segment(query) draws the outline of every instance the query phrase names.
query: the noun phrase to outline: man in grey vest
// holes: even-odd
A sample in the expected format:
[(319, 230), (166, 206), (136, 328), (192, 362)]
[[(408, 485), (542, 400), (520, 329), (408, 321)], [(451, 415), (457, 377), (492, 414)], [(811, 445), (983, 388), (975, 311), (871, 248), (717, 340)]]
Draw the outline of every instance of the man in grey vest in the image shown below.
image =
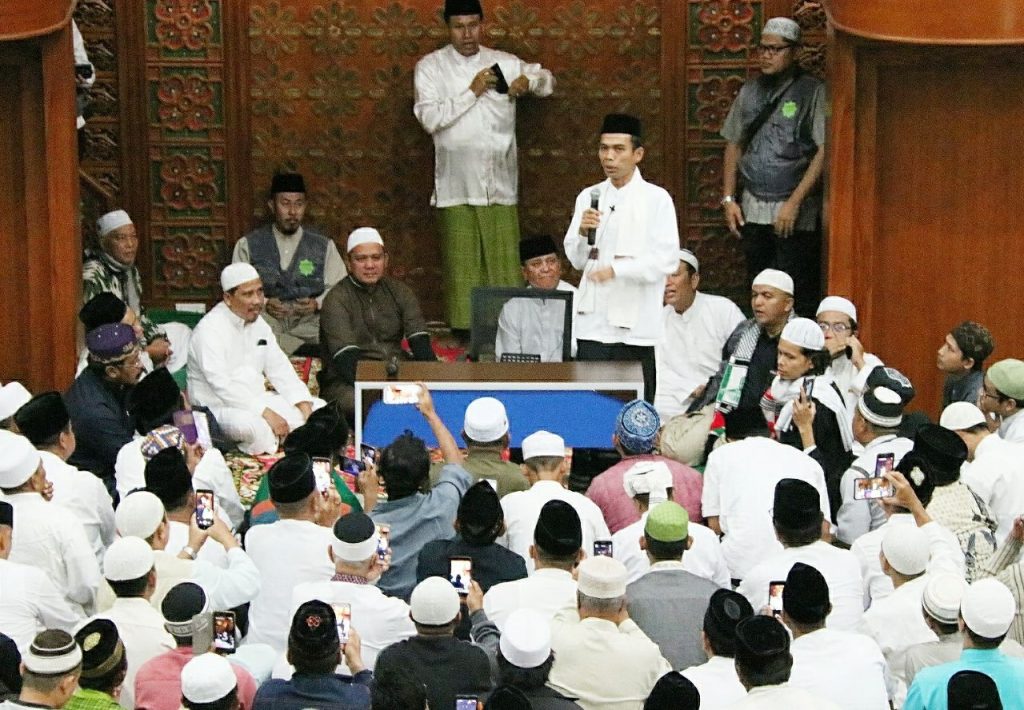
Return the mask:
[(319, 337), (319, 313), (326, 293), (346, 275), (346, 268), (333, 240), (302, 226), (306, 205), (306, 189), (302, 175), (295, 173), (274, 174), (267, 206), (273, 216), (273, 222), (260, 227), (240, 239), (235, 245), (232, 262), (250, 262), (260, 275), (266, 298), (263, 318), (270, 326), (282, 349), (289, 355), (305, 344), (317, 346)]
[[(801, 71), (795, 60), (802, 39), (799, 24), (787, 18), (775, 17), (765, 24), (758, 49), (761, 75), (743, 85), (722, 126), (721, 135), (727, 142), (724, 158), (722, 207), (729, 230), (742, 239), (749, 277), (766, 268), (776, 268), (791, 274), (795, 283), (795, 311), (802, 315), (812, 315), (820, 297), (820, 251), (821, 178), (825, 156), (825, 94), (823, 82)], [(737, 184), (741, 179), (743, 191), (737, 194)]]

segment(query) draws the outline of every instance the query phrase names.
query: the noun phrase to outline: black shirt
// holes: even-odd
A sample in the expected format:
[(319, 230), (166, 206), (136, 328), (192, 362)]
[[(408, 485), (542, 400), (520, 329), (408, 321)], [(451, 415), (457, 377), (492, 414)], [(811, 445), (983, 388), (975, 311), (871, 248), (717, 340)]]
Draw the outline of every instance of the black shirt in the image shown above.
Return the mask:
[(491, 691), (490, 661), (482, 648), (450, 636), (422, 636), (418, 635), (387, 647), (377, 657), (374, 674), (379, 677), (402, 670), (408, 672), (426, 687), (430, 708), (445, 710), (454, 708), (456, 696), (460, 694), (475, 695), (481, 699)]

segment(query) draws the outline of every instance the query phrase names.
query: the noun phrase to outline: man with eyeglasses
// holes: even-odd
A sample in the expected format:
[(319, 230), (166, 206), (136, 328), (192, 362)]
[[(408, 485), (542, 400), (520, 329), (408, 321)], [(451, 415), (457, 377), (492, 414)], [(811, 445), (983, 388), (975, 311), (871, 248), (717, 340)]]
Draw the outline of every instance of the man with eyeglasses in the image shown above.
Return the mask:
[(877, 356), (866, 352), (858, 337), (857, 311), (855, 305), (848, 299), (838, 296), (828, 296), (821, 301), (817, 309), (816, 321), (823, 331), (825, 338), (825, 345), (832, 358), (828, 369), (845, 400), (848, 409), (852, 414), (863, 391), (868, 377), (875, 368), (884, 365)]
[(1017, 443), (1024, 442), (1024, 404), (1024, 361), (1017, 359), (1004, 359), (994, 364), (986, 371), (981, 392), (978, 399), (978, 405), (990, 423), (998, 423), (998, 433), (1005, 440)]
[(110, 492), (114, 492), (114, 468), (118, 451), (134, 437), (134, 424), (128, 410), (128, 399), (143, 371), (137, 337), (132, 327), (122, 323), (110, 323), (91, 330), (86, 336), (86, 346), (89, 354), (87, 367), (75, 380), (64, 396), (73, 429), (76, 433), (77, 446), (68, 463), (82, 470), (89, 470), (102, 479)]
[[(742, 238), (749, 278), (766, 268), (777, 268), (792, 275), (796, 284), (795, 303), (798, 315), (811, 312), (820, 295), (820, 230), (821, 198), (820, 183), (825, 157), (825, 95), (823, 82), (801, 71), (795, 60), (802, 36), (799, 25), (789, 18), (775, 17), (765, 24), (758, 49), (761, 76), (744, 84), (721, 128), (721, 135), (727, 142), (724, 156), (722, 205), (728, 230)], [(742, 194), (736, 191), (742, 181)]]

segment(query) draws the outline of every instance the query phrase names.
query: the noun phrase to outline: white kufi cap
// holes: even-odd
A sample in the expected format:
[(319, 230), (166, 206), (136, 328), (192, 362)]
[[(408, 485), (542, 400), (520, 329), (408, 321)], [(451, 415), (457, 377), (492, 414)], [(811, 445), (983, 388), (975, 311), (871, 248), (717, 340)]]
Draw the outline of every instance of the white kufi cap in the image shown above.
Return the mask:
[(118, 533), (124, 537), (135, 537), (145, 539), (152, 536), (164, 519), (165, 513), (164, 505), (156, 495), (149, 491), (142, 490), (130, 493), (121, 501), (115, 512), (115, 522)]
[(453, 621), (460, 611), (460, 599), (458, 593), (452, 585), (445, 577), (428, 577), (414, 588), (409, 602), (411, 615), (414, 621), (423, 625), (440, 626), (445, 625)]
[(154, 567), (154, 554), (149, 544), (143, 539), (136, 537), (122, 537), (115, 540), (107, 550), (103, 559), (103, 570), (105, 579), (116, 582), (135, 580), (147, 574)]
[(566, 453), (564, 439), (556, 434), (541, 430), (523, 439), (522, 444), (522, 454), (524, 461), (536, 457), (565, 457)]
[(673, 484), (672, 474), (667, 465), (662, 461), (641, 461), (632, 465), (625, 473), (623, 479), (623, 486), (626, 493), (630, 498), (634, 498), (638, 495), (649, 494), (649, 507), (652, 508), (659, 503), (664, 502), (668, 499), (667, 491)]
[(900, 574), (908, 576), (917, 575), (924, 572), (929, 560), (929, 543), (927, 535), (919, 527), (904, 526), (891, 527), (886, 533), (881, 544), (881, 550), (890, 566)]
[(0, 429), (0, 488), (16, 489), (29, 480), (38, 469), (41, 459), (38, 451), (25, 437), (6, 430)]
[(492, 397), (482, 397), (471, 402), (465, 411), (463, 428), (467, 436), (479, 443), (487, 443), (497, 441), (509, 431), (509, 423), (504, 405), (498, 400)]
[(1007, 633), (1017, 613), (1017, 604), (1010, 590), (1000, 581), (990, 578), (985, 578), (972, 583), (963, 595), (960, 611), (966, 625), (974, 634), (987, 639), (995, 639)]
[(794, 283), (792, 277), (788, 274), (782, 271), (774, 269), (765, 269), (758, 274), (752, 282), (753, 287), (759, 285), (772, 287), (789, 295), (793, 295), (794, 291)]
[(687, 249), (679, 249), (679, 260), (688, 264), (692, 267), (694, 271), (699, 273), (699, 261), (694, 253)]
[(246, 262), (236, 262), (225, 267), (222, 272), (220, 278), (222, 290), (226, 292), (231, 290), (244, 283), (255, 280), (260, 279), (259, 274), (251, 264)]
[(99, 236), (102, 237), (119, 228), (133, 223), (127, 212), (123, 210), (117, 210), (106, 213), (97, 220), (97, 231)]
[(779, 338), (805, 349), (819, 351), (825, 347), (825, 338), (820, 326), (813, 320), (806, 318), (794, 318), (786, 324)]
[(962, 431), (986, 422), (985, 414), (974, 404), (967, 402), (954, 402), (947, 406), (943, 411), (940, 417), (939, 424), (943, 427), (952, 431)]
[(0, 387), (0, 421), (11, 417), (32, 398), (31, 394), (20, 382), (12, 381)]
[(839, 312), (845, 314), (853, 321), (857, 322), (857, 313), (856, 308), (850, 300), (839, 296), (828, 296), (821, 301), (816, 311), (816, 315), (829, 311)]
[(778, 36), (792, 43), (799, 43), (801, 38), (801, 29), (798, 23), (789, 18), (783, 17), (774, 17), (767, 21), (762, 31), (762, 35), (770, 34)]
[(960, 575), (947, 572), (938, 572), (933, 574), (929, 574), (922, 598), (922, 605), (927, 614), (941, 623), (954, 624), (958, 621), (962, 599), (968, 587), (967, 583)]
[(384, 244), (382, 237), (376, 229), (369, 227), (361, 227), (352, 231), (348, 238), (346, 252), (350, 252), (355, 248), (363, 244), (380, 244), (383, 248)]
[(504, 623), (499, 645), (502, 655), (509, 663), (520, 668), (534, 668), (540, 666), (551, 656), (551, 643), (550, 620), (544, 615), (533, 609), (523, 608), (512, 612)]
[(227, 696), (237, 686), (237, 679), (231, 664), (227, 659), (214, 653), (204, 653), (191, 659), (182, 669), (180, 681), (182, 695), (192, 703), (211, 703)]
[(595, 556), (584, 559), (578, 567), (578, 590), (583, 594), (590, 597), (601, 599), (612, 599), (625, 595), (628, 576), (627, 570), (623, 563), (618, 560), (604, 556)]

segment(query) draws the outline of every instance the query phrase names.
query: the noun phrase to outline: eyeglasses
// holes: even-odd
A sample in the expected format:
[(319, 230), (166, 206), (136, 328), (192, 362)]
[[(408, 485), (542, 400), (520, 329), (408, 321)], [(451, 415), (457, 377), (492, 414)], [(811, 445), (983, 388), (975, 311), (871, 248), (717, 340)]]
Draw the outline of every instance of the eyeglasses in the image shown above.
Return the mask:
[(979, 397), (978, 401), (980, 402), (987, 398), (990, 398), (999, 402), (1003, 401), (1004, 398), (998, 394), (992, 394), (987, 391), (984, 388), (979, 391)]
[(766, 55), (772, 56), (780, 53), (794, 46), (793, 44), (773, 45), (759, 44), (757, 50)]
[(837, 323), (819, 322), (818, 324), (824, 334), (830, 330), (837, 335), (842, 335), (852, 330), (851, 326), (845, 323)]

